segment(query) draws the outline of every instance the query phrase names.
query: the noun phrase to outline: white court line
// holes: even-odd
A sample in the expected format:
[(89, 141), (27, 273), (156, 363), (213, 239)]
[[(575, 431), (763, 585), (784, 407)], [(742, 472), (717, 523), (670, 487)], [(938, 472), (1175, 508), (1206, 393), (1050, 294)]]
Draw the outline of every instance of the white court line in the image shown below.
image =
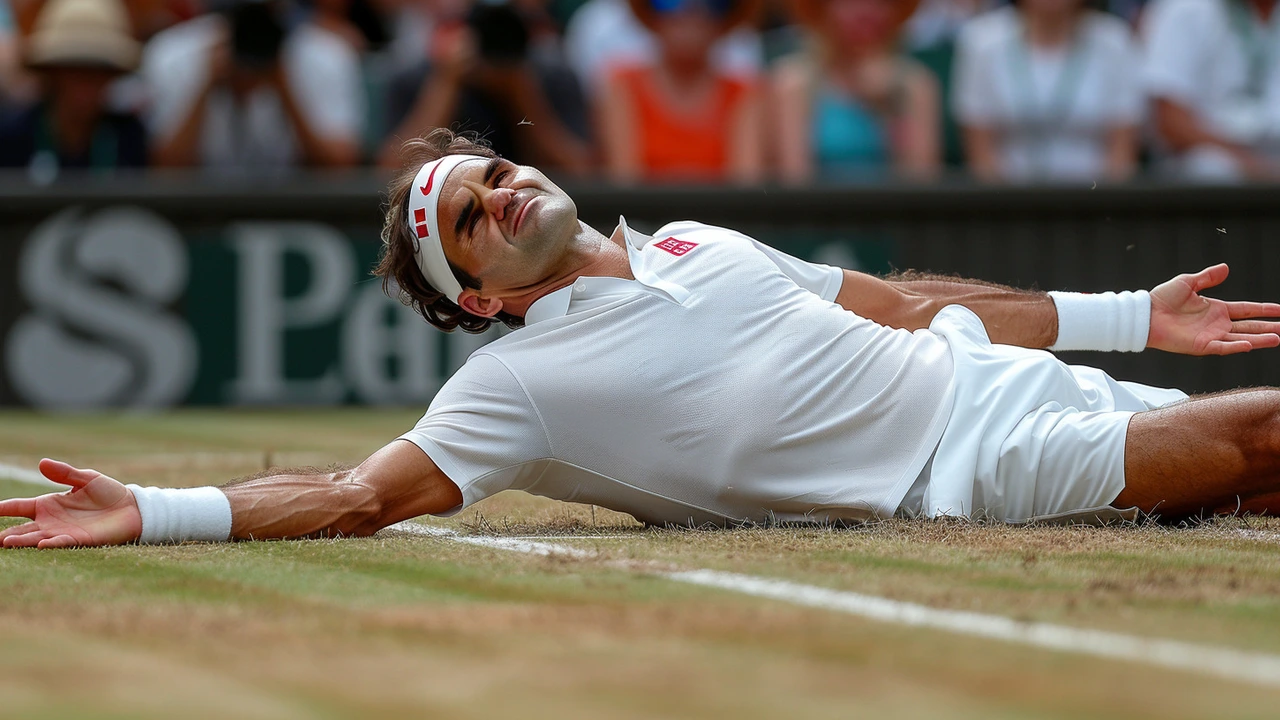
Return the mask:
[[(670, 580), (854, 615), (878, 621), (939, 630), (1053, 650), (1135, 662), (1268, 686), (1280, 686), (1280, 655), (1248, 651), (1037, 622), (1024, 622), (1001, 616), (937, 608), (863, 594), (741, 574), (707, 570), (651, 573)], [(560, 555), (573, 558), (595, 557), (595, 553), (545, 542), (460, 535), (454, 531), (405, 521), (394, 525), (390, 529), (447, 539), (468, 544), (544, 556)]]
[(444, 538), (467, 544), (513, 551), (542, 556), (552, 556), (559, 555), (577, 558), (588, 558), (596, 556), (594, 552), (542, 542), (509, 538), (461, 535), (452, 530), (406, 521), (392, 525), (388, 529), (397, 530), (413, 534)]
[(1150, 638), (1036, 622), (1026, 622), (1000, 616), (942, 609), (867, 595), (707, 569), (663, 574), (669, 579), (851, 614), (879, 621), (940, 630), (1044, 648), (1143, 663), (1265, 685), (1280, 686), (1280, 656), (1163, 639)]
[(625, 534), (617, 534), (613, 535), (537, 535), (515, 536), (503, 536), (511, 539), (537, 541), (550, 541), (569, 540), (573, 541), (582, 540), (604, 540), (631, 539), (642, 540), (647, 538), (643, 535), (633, 534), (629, 535)]
[(48, 480), (37, 471), (5, 463), (0, 463), (0, 478), (56, 490), (67, 490), (67, 486), (61, 485)]

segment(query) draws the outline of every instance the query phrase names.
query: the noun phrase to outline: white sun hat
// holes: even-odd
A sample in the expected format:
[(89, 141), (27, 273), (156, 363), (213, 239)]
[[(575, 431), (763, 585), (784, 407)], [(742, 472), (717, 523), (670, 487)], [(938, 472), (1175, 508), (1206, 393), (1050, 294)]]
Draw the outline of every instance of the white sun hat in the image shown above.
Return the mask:
[(83, 66), (102, 66), (126, 73), (137, 67), (140, 55), (140, 44), (132, 35), (128, 16), (121, 0), (50, 0), (41, 11), (28, 44), (25, 59), (29, 67)]

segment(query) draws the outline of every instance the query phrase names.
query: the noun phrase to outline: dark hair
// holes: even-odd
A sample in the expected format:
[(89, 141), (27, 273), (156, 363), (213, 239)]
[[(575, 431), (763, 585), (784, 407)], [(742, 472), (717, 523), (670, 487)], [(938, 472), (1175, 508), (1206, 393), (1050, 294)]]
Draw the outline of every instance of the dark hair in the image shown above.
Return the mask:
[[(412, 308), (434, 326), (448, 333), (458, 327), (467, 332), (478, 333), (486, 330), (497, 320), (513, 328), (523, 326), (523, 319), (502, 311), (493, 318), (480, 317), (467, 312), (431, 285), (422, 274), (414, 255), (416, 240), (407, 223), (409, 198), (417, 173), (424, 164), (451, 154), (475, 155), (488, 158), (496, 157), (496, 153), (475, 135), (438, 128), (425, 135), (405, 141), (401, 148), (403, 167), (388, 186), (384, 225), (381, 235), (383, 247), (374, 275), (382, 278), (384, 292)], [(464, 288), (481, 289), (481, 282), (450, 263), (450, 268)]]
[(506, 4), (497, 5), (482, 2), (476, 4), (468, 15), (467, 22), (475, 33), (480, 57), (491, 62), (511, 64), (520, 62), (527, 56), (530, 39), (527, 23), (517, 10)]
[(233, 56), (238, 64), (255, 69), (269, 68), (278, 62), (286, 33), (273, 5), (263, 2), (240, 2), (229, 10)]

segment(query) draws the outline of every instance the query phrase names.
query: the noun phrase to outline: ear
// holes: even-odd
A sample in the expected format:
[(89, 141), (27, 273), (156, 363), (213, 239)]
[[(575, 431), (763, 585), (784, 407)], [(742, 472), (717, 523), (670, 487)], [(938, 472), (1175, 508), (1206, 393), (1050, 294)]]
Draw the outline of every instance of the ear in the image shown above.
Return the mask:
[(503, 301), (498, 298), (485, 298), (472, 289), (465, 289), (459, 299), (459, 306), (469, 313), (480, 317), (491, 318), (497, 315), (503, 309)]

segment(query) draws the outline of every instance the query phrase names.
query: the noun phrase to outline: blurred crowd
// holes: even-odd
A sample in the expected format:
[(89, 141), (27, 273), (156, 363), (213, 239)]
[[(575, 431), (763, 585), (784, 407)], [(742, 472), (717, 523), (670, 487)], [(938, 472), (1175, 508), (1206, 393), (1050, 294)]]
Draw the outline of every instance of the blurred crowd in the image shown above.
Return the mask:
[(963, 173), (985, 182), (1117, 182), (1140, 174), (1199, 182), (1280, 180), (1280, 0), (551, 0), (0, 0), (0, 166), (24, 169), (34, 182), (50, 182), (65, 168), (107, 173), (119, 168), (198, 168), (208, 173), (258, 175), (366, 165), (397, 166), (399, 141), (439, 125), (481, 133), (502, 155), (565, 176), (603, 177), (615, 182), (797, 183), (936, 178)]

